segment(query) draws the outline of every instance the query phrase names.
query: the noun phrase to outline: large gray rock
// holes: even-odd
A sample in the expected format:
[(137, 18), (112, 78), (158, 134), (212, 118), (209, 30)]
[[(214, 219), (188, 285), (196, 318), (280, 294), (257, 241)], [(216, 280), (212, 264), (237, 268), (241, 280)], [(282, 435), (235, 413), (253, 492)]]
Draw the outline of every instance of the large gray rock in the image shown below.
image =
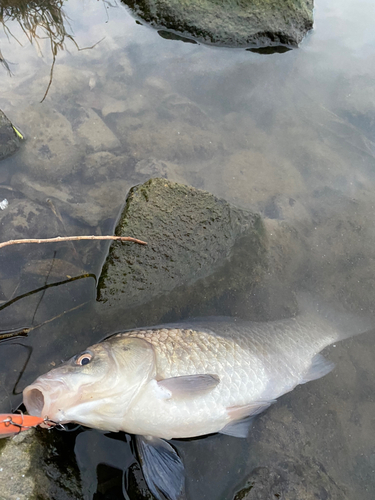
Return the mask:
[(307, 31), (313, 27), (313, 0), (297, 0), (286, 2), (282, 0), (244, 0), (218, 2), (217, 0), (193, 0), (182, 2), (178, 0), (122, 0), (130, 7), (136, 15), (158, 29), (166, 29), (174, 33), (179, 33), (186, 37), (192, 37), (203, 42), (218, 45), (240, 47), (253, 46), (264, 47), (285, 45), (290, 46), (297, 46), (302, 40)]
[[(116, 230), (116, 235), (133, 236), (147, 241), (148, 245), (144, 246), (116, 242), (112, 244), (98, 283), (98, 301), (115, 317), (114, 312), (140, 308), (142, 321), (157, 322), (163, 318), (163, 314), (185, 315), (215, 314), (218, 303), (223, 302), (222, 314), (237, 314), (235, 308), (241, 301), (239, 297), (250, 297), (260, 282), (267, 267), (266, 242), (263, 224), (259, 215), (238, 209), (206, 192), (162, 179), (152, 179), (132, 189)], [(247, 313), (252, 308), (248, 305)], [(127, 313), (127, 324), (130, 317)]]

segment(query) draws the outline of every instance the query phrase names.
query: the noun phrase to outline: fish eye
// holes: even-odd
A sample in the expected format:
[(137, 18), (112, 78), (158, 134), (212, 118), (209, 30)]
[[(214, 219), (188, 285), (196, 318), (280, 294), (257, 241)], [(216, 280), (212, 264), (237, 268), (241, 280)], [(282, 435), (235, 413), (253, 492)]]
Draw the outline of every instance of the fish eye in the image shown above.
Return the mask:
[(83, 366), (88, 364), (92, 360), (93, 356), (91, 353), (87, 352), (80, 354), (76, 359), (75, 363), (78, 365)]

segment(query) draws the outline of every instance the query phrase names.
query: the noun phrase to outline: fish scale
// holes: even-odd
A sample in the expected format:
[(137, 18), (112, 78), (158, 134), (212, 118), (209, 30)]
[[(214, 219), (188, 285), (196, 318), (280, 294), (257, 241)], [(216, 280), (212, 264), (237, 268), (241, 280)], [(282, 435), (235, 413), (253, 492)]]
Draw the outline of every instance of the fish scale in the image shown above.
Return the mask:
[[(265, 374), (262, 361), (250, 351), (246, 336), (240, 344), (231, 339), (214, 335), (210, 332), (204, 332), (191, 329), (155, 329), (153, 330), (132, 331), (119, 335), (123, 338), (139, 338), (150, 342), (155, 350), (157, 373), (157, 378), (161, 379), (201, 373), (213, 373), (219, 376), (221, 384), (210, 393), (202, 395), (194, 399), (170, 401), (155, 400), (147, 390), (133, 405), (127, 415), (127, 428), (135, 432), (145, 432), (152, 415), (153, 426), (157, 426), (163, 438), (176, 437), (176, 432), (182, 437), (189, 437), (197, 435), (197, 422), (201, 429), (200, 434), (215, 432), (230, 422), (226, 408), (246, 404), (250, 398), (259, 398), (267, 383), (266, 378), (258, 375)], [(145, 408), (144, 417), (140, 416), (141, 408)], [(211, 418), (216, 411), (217, 419)]]
[[(236, 367), (237, 371), (232, 374), (232, 384), (237, 378), (240, 383), (242, 378), (238, 372), (244, 364), (249, 366), (249, 352), (243, 352), (243, 348), (228, 339), (217, 337), (207, 333), (190, 329), (165, 329), (161, 330), (134, 331), (121, 334), (122, 337), (140, 338), (149, 342), (154, 346), (156, 354), (157, 374), (159, 378), (166, 378), (199, 373), (215, 373), (222, 374), (231, 367)], [(224, 350), (225, 356), (219, 354)], [(247, 371), (251, 368), (247, 366)]]

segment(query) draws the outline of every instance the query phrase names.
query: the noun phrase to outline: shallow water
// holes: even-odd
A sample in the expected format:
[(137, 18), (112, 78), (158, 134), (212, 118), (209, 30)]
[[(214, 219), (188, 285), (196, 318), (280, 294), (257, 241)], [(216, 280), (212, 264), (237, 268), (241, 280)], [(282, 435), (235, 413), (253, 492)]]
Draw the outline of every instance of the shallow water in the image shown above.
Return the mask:
[[(299, 48), (282, 54), (262, 55), (243, 50), (223, 49), (164, 39), (153, 29), (137, 24), (123, 5), (79, 0), (65, 4), (66, 28), (81, 49), (65, 37), (65, 50), (58, 50), (51, 88), (41, 104), (49, 83), (52, 60), (49, 38), (39, 38), (39, 47), (30, 44), (15, 21), (6, 24), (22, 45), (0, 34), (1, 52), (10, 64), (11, 78), (1, 69), (0, 107), (28, 138), (18, 153), (0, 164), (0, 201), (6, 198), (10, 206), (0, 213), (1, 241), (17, 237), (24, 229), (39, 237), (69, 234), (110, 234), (130, 187), (156, 175), (204, 189), (239, 206), (260, 211), (272, 221), (282, 221), (306, 239), (293, 253), (285, 278), (285, 287), (302, 285), (345, 302), (352, 310), (371, 309), (374, 297), (375, 269), (374, 263), (375, 143), (375, 41), (373, 1), (316, 0), (315, 27)], [(194, 499), (232, 498), (254, 468), (292, 460), (295, 464), (311, 462), (310, 470), (320, 466), (341, 490), (343, 499), (371, 499), (375, 485), (375, 404), (373, 394), (373, 338), (370, 334), (330, 348), (328, 355), (338, 366), (328, 377), (296, 389), (258, 419), (247, 441), (219, 436), (177, 444), (188, 471), (188, 490)], [(22, 389), (41, 373), (112, 331), (127, 328), (126, 315), (104, 323), (95, 311), (95, 276), (99, 275), (108, 244), (82, 242), (64, 246), (12, 247), (0, 250), (0, 329), (36, 326), (27, 338), (8, 340), (0, 345), (0, 410), (8, 411), (20, 402)], [(91, 431), (78, 433), (75, 448), (88, 498), (115, 498), (121, 486), (121, 469), (132, 457), (128, 443), (119, 443), (118, 458), (109, 458), (113, 438)], [(58, 267), (57, 259), (73, 264), (75, 268)], [(35, 223), (29, 211), (38, 207), (39, 213)], [(40, 260), (48, 260), (50, 267), (41, 269)], [(45, 288), (48, 284), (63, 281), (64, 285)], [(82, 275), (82, 279), (69, 282), (69, 277)], [(21, 205), (24, 215), (15, 214)], [(43, 287), (39, 292), (22, 296)]]

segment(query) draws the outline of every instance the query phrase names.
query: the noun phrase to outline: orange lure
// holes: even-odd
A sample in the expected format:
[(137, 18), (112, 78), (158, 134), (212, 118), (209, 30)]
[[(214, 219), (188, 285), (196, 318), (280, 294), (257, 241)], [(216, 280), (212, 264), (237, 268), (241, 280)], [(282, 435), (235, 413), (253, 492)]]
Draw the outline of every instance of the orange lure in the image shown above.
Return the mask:
[(43, 418), (32, 416), (20, 414), (0, 414), (0, 438), (8, 437), (36, 426), (44, 422)]

